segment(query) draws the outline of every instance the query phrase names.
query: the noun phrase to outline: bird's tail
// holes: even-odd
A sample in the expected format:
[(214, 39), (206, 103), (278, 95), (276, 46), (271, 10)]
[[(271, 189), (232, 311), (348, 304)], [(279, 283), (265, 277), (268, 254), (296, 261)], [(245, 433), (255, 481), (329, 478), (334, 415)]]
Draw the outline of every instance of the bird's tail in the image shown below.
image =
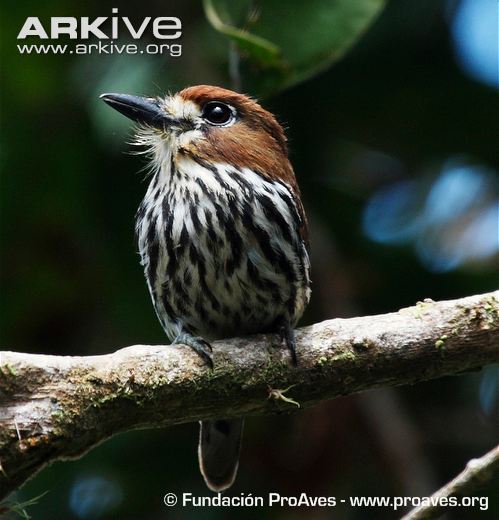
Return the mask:
[(243, 419), (229, 420), (201, 421), (198, 453), (200, 469), (207, 485), (212, 491), (220, 492), (230, 487), (233, 483), (235, 479), (238, 466), (243, 426), (244, 422)]

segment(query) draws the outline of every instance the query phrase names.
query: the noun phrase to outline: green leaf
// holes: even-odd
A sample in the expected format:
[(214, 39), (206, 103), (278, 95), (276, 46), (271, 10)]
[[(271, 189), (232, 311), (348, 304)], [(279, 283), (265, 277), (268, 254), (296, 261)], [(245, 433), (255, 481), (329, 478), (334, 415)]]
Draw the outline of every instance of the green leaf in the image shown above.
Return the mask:
[(360, 37), (380, 12), (386, 0), (277, 0), (256, 2), (258, 6), (257, 15), (247, 7), (256, 3), (241, 2), (246, 6), (246, 21), (238, 21), (243, 28), (234, 26), (230, 19), (237, 5), (239, 19), (241, 11), (241, 3), (228, 0), (204, 0), (206, 14), (212, 26), (238, 46), (244, 59), (243, 78), (250, 90), (259, 94), (268, 94), (303, 81), (327, 68), (337, 61)]
[(266, 39), (250, 33), (243, 29), (233, 26), (229, 23), (223, 21), (219, 13), (216, 8), (213, 0), (204, 0), (203, 4), (206, 16), (211, 25), (218, 31), (223, 34), (236, 43), (241, 50), (246, 52), (252, 58), (263, 65), (272, 66), (278, 66), (280, 62), (280, 48)]

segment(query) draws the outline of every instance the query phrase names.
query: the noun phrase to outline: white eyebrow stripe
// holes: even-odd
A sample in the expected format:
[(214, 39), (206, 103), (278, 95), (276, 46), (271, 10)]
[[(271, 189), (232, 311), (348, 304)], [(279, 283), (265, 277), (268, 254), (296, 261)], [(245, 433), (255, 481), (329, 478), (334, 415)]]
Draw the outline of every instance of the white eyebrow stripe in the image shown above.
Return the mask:
[(189, 119), (193, 121), (197, 118), (201, 116), (201, 110), (199, 106), (195, 103), (193, 101), (187, 100), (177, 94), (173, 96), (165, 98), (163, 102), (163, 106), (166, 112), (176, 119)]

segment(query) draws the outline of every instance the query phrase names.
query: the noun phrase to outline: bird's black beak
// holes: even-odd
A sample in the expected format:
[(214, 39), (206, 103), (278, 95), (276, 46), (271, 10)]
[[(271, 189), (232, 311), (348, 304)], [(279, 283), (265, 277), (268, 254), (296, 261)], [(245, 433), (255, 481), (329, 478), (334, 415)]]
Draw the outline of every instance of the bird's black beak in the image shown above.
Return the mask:
[(116, 110), (127, 117), (136, 122), (157, 128), (162, 130), (166, 127), (171, 126), (175, 121), (167, 116), (155, 99), (136, 96), (126, 94), (112, 93), (103, 93), (100, 97), (103, 101)]

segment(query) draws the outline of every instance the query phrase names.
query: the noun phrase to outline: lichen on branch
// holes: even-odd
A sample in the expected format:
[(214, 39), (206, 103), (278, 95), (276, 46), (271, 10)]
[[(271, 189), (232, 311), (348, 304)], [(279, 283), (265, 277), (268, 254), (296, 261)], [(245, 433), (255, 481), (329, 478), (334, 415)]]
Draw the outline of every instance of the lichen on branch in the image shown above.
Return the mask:
[(76, 357), (0, 352), (0, 499), (15, 489), (47, 464), (60, 459), (80, 456), (98, 443), (116, 433), (139, 428), (165, 427), (176, 424), (218, 417), (232, 417), (297, 410), (337, 396), (350, 394), (381, 386), (403, 385), (479, 369), (486, 365), (499, 362), (499, 291), (450, 301), (435, 302), (428, 300), (394, 313), (347, 319), (332, 319), (297, 330), (298, 367), (291, 364), (289, 353), (274, 334), (266, 334), (220, 341), (213, 343), (214, 370), (209, 369), (197, 355), (184, 345), (164, 346), (134, 345), (107, 355)]

